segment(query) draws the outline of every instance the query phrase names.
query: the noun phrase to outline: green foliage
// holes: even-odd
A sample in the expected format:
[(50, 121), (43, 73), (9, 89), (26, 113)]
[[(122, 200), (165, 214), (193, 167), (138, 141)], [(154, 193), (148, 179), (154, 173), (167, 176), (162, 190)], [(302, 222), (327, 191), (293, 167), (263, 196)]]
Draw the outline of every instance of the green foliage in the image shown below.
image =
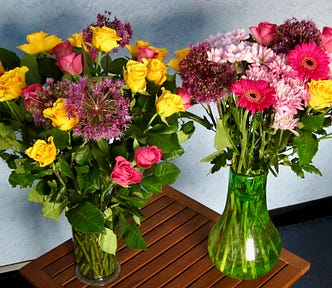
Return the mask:
[(89, 202), (83, 202), (82, 204), (76, 207), (66, 211), (66, 216), (70, 224), (74, 227), (81, 232), (90, 233), (102, 233), (102, 234), (106, 233), (104, 225), (104, 218), (103, 214), (96, 206)]
[(10, 70), (15, 68), (16, 67), (20, 66), (21, 60), (20, 62), (20, 58), (13, 52), (3, 48), (0, 48), (0, 61), (5, 69), (6, 70)]

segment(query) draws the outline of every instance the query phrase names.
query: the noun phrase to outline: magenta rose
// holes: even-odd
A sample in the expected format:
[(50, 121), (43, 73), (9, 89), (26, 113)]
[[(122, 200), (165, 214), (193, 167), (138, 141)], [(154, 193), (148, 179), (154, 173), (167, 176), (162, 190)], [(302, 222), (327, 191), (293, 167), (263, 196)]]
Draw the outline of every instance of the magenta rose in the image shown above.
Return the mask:
[(124, 157), (120, 156), (115, 157), (116, 163), (112, 172), (111, 171), (110, 177), (115, 183), (121, 186), (125, 187), (131, 184), (135, 184), (140, 182), (142, 181), (142, 177), (141, 173), (134, 168), (129, 161), (127, 161)]
[(258, 27), (252, 26), (249, 28), (254, 38), (257, 42), (258, 43), (264, 46), (268, 46), (272, 45), (275, 40), (276, 36), (276, 31), (277, 25), (266, 21), (258, 24)]
[(43, 89), (43, 87), (42, 85), (37, 83), (38, 84), (34, 84), (24, 87), (22, 90), (22, 95), (24, 99), (25, 107), (28, 109), (30, 109), (31, 105), (35, 104), (40, 102), (40, 93)]
[(320, 45), (322, 48), (328, 52), (332, 52), (332, 27), (324, 27), (321, 34), (322, 41)]
[(145, 146), (147, 147), (142, 147), (136, 150), (134, 156), (135, 161), (139, 167), (145, 169), (149, 169), (152, 165), (153, 163), (157, 163), (161, 160), (162, 154), (162, 150), (161, 150), (156, 146)]
[(72, 53), (73, 53), (73, 48), (71, 44), (68, 40), (65, 41), (55, 46), (50, 52), (53, 57), (57, 59), (59, 59)]
[(193, 106), (192, 100), (192, 96), (188, 93), (186, 89), (182, 88), (178, 88), (177, 93), (181, 98), (185, 109), (186, 110)]
[(154, 59), (158, 57), (158, 53), (154, 50), (148, 47), (139, 47), (139, 53), (137, 57), (137, 61), (140, 62), (141, 62), (143, 58), (152, 59)]
[(83, 72), (82, 55), (83, 54), (76, 55), (76, 53), (72, 52), (74, 53), (69, 54), (58, 59), (58, 60), (55, 64), (65, 73), (69, 73), (72, 75), (78, 75), (82, 73)]

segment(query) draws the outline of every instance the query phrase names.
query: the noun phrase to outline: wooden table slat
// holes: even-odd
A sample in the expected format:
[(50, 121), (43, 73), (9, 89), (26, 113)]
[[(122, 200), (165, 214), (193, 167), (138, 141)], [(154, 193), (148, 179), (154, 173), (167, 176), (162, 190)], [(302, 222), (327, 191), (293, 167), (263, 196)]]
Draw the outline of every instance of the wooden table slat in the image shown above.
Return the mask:
[[(270, 273), (258, 279), (249, 281), (241, 281), (227, 277), (215, 268), (207, 253), (207, 240), (210, 229), (220, 216), (215, 212), (174, 189), (167, 186), (162, 193), (154, 196), (142, 209), (146, 219), (142, 224), (140, 228), (148, 247), (147, 251), (139, 251), (128, 249), (123, 241), (119, 241), (117, 257), (121, 265), (121, 273), (116, 281), (104, 288), (132, 288), (136, 287), (145, 288), (157, 288), (161, 287), (178, 288), (219, 288), (252, 288), (256, 287), (275, 288), (285, 288), (290, 286), (310, 268), (310, 263), (284, 248), (277, 263)], [(19, 270), (21, 274), (35, 287), (46, 288), (85, 288), (89, 287), (76, 279), (72, 242), (70, 238), (69, 240), (41, 256)]]

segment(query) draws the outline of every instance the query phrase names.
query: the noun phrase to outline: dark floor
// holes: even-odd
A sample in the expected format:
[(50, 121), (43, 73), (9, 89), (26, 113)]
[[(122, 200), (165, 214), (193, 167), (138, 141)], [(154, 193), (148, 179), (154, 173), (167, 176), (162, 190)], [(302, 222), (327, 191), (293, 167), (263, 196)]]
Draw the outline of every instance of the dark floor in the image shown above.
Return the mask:
[[(310, 262), (311, 266), (310, 270), (299, 279), (291, 288), (332, 288), (332, 196), (325, 199), (282, 209), (271, 211), (272, 218), (279, 230), (283, 241), (283, 247), (287, 249)], [(4, 273), (0, 274), (0, 286), (3, 288), (10, 288), (14, 287), (25, 288), (34, 288), (22, 278), (16, 270), (12, 272)]]

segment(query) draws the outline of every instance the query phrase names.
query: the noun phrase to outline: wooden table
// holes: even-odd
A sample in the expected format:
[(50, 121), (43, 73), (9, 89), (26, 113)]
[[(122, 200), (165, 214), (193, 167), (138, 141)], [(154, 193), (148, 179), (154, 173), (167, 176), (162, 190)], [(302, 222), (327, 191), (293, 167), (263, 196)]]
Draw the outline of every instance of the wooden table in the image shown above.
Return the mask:
[[(212, 226), (219, 217), (217, 213), (170, 187), (165, 187), (164, 192), (156, 196), (142, 209), (147, 219), (140, 227), (148, 246), (148, 251), (139, 251), (128, 249), (123, 243), (119, 243), (118, 259), (121, 264), (121, 273), (115, 283), (104, 287), (129, 288), (139, 287), (144, 288), (155, 288), (159, 287), (182, 288), (188, 287), (197, 288), (221, 287), (225, 288), (234, 287), (242, 288), (265, 287), (278, 288), (290, 286), (310, 268), (310, 263), (283, 248), (280, 258), (273, 270), (267, 275), (255, 280), (241, 281), (227, 277), (216, 269), (211, 262), (207, 253), (207, 237)], [(69, 240), (31, 262), (19, 270), (20, 274), (36, 287), (45, 288), (78, 288), (89, 287), (77, 280), (74, 271), (75, 266), (73, 252), (72, 242)]]

